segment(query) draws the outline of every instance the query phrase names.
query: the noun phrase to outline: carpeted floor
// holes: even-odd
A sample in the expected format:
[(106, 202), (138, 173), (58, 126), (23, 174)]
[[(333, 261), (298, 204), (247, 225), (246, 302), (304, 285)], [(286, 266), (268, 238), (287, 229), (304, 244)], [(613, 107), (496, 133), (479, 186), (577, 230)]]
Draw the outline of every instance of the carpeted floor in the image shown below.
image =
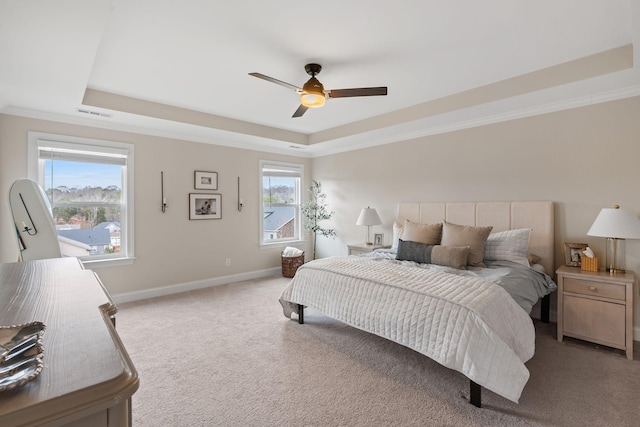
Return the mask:
[(532, 374), (517, 405), (483, 388), (481, 409), (468, 404), (469, 381), (462, 375), (450, 370), (411, 350), (332, 320), (311, 309), (305, 310), (305, 325), (284, 318), (278, 299), (288, 280), (280, 276), (268, 279), (248, 281), (121, 305), (117, 317), (117, 329), (140, 375), (140, 388), (133, 397), (133, 426), (498, 426), (640, 426), (640, 350), (637, 342), (634, 362), (627, 360), (622, 352), (571, 339), (558, 343), (555, 338), (555, 324), (536, 323), (536, 354), (526, 365)]

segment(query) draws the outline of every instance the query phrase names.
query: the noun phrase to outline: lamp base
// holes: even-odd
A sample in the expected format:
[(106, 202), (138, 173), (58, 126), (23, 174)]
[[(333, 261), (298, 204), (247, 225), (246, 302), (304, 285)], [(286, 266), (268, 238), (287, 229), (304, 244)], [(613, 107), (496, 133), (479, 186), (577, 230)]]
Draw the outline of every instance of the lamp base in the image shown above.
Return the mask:
[(374, 244), (371, 242), (365, 242), (365, 245), (367, 246), (371, 246)]
[(613, 275), (614, 274), (625, 274), (624, 263), (625, 258), (624, 243), (625, 239), (617, 238), (607, 238), (606, 241), (607, 245), (606, 250), (606, 271)]

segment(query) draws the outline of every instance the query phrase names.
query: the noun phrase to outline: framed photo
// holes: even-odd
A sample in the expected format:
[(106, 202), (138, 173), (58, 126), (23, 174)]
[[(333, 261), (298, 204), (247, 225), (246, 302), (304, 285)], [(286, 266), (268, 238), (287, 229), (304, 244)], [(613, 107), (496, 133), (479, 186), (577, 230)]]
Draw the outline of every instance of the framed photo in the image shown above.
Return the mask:
[(217, 172), (195, 171), (194, 174), (194, 189), (218, 190), (218, 176)]
[(215, 219), (221, 219), (221, 194), (191, 193), (189, 195), (190, 199), (189, 204), (189, 220)]
[(564, 243), (564, 249), (565, 265), (575, 267), (581, 267), (582, 261), (583, 251), (589, 246), (585, 243)]
[(382, 246), (384, 242), (384, 234), (374, 234), (374, 245), (377, 245)]

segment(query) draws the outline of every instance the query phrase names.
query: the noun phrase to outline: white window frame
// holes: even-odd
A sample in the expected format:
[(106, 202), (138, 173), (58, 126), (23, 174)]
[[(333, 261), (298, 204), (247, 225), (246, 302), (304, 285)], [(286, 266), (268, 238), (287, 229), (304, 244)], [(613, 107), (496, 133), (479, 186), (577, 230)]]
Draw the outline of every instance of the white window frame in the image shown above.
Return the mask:
[[(304, 165), (300, 164), (266, 160), (259, 160), (259, 204), (260, 208), (259, 213), (259, 237), (260, 247), (264, 247), (285, 246), (304, 242), (302, 232), (303, 229), (302, 224), (301, 207), (303, 202), (304, 174)], [(296, 189), (296, 195), (297, 199), (295, 215), (295, 237), (290, 239), (280, 239), (276, 241), (265, 241), (264, 236), (264, 216), (263, 187), (264, 169), (269, 166), (272, 166), (286, 170), (292, 173), (299, 174), (299, 188)]]
[(44, 161), (39, 160), (39, 147), (65, 148), (89, 153), (94, 152), (102, 154), (126, 155), (126, 163), (124, 180), (125, 184), (122, 190), (122, 196), (125, 202), (121, 212), (121, 240), (124, 236), (125, 245), (121, 246), (120, 254), (97, 258), (89, 256), (80, 258), (84, 265), (93, 265), (97, 267), (123, 265), (132, 264), (135, 257), (134, 248), (134, 144), (94, 139), (29, 131), (28, 136), (28, 145), (27, 149), (28, 161), (27, 167), (28, 178), (38, 182), (44, 189)]

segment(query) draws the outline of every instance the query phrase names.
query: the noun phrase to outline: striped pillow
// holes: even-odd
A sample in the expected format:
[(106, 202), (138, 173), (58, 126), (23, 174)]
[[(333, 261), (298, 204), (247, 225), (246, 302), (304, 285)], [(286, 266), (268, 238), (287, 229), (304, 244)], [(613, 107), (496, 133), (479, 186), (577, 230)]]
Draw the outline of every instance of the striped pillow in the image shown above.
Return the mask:
[(527, 256), (527, 252), (528, 248), (531, 230), (527, 228), (510, 230), (490, 234), (485, 244), (484, 253), (484, 259), (488, 261), (509, 261), (523, 265), (530, 266)]

